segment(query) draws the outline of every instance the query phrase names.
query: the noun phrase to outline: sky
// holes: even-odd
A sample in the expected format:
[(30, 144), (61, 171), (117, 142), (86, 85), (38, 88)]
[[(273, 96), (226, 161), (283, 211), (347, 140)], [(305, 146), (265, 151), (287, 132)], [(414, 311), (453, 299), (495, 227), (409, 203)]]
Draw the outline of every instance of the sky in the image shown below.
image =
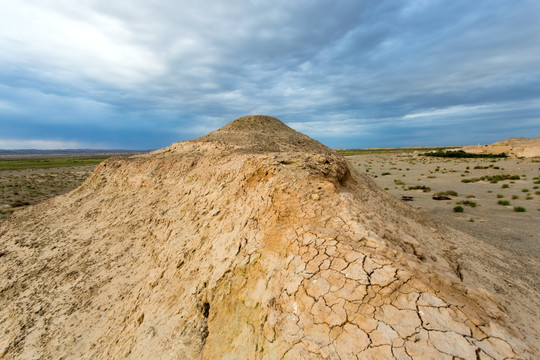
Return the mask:
[(485, 144), (511, 137), (540, 137), (540, 0), (451, 0), (333, 0), (253, 0), (203, 1), (163, 0), (1, 0), (0, 5), (0, 148), (68, 149), (73, 148), (118, 149), (155, 149), (206, 134), (241, 116), (251, 114), (270, 115), (331, 147), (348, 148)]

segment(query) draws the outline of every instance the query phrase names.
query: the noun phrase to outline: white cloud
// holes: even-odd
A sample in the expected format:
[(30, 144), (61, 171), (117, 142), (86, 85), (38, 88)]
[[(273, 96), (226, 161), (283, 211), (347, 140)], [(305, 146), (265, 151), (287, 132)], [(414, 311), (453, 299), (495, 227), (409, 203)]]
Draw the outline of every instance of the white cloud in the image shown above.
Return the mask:
[(0, 149), (33, 149), (48, 150), (71, 149), (77, 149), (86, 148), (86, 146), (80, 142), (66, 141), (61, 141), (41, 139), (0, 139)]
[(4, 100), (0, 99), (0, 113), (10, 113), (17, 112), (20, 110), (18, 106), (15, 104), (11, 102)]
[(458, 0), (449, 5), (441, 1), (409, 0), (404, 2), (340, 0), (339, 4), (324, 0), (233, 0), (227, 1), (151, 0), (2, 0), (0, 4), (0, 85), (0, 125), (5, 134), (24, 135), (35, 125), (56, 135), (61, 128), (69, 140), (80, 128), (81, 138), (106, 136), (134, 145), (140, 138), (125, 134), (148, 133), (147, 139), (164, 139), (163, 133), (198, 135), (238, 116), (250, 113), (261, 113), (279, 117), (312, 136), (325, 137), (354, 136), (374, 139), (375, 134), (386, 137), (390, 131), (406, 124), (408, 129), (433, 128), (453, 120), (464, 122), (494, 114), (494, 109), (504, 110), (514, 122), (527, 121), (537, 105), (528, 110), (520, 107), (523, 102), (537, 97), (540, 51), (538, 12), (540, 3), (530, 0), (517, 7), (509, 0), (502, 0), (495, 5), (486, 0), (475, 2)]
[[(133, 36), (118, 20), (95, 12), (82, 2), (72, 3), (78, 6), (60, 2), (54, 6), (39, 2), (8, 1), (0, 2), (0, 46), (3, 50), (0, 56), (0, 64), (7, 66), (23, 66), (27, 71), (51, 81), (96, 81), (120, 88), (138, 84), (163, 73), (165, 68), (158, 57), (147, 49), (136, 45), (133, 41)], [(74, 14), (85, 12), (86, 19), (75, 18)]]
[(426, 117), (445, 116), (460, 113), (469, 113), (476, 112), (481, 109), (485, 109), (490, 107), (487, 105), (479, 105), (477, 106), (455, 106), (439, 109), (434, 109), (434, 110), (415, 113), (405, 115), (403, 118), (406, 119), (422, 117)]
[(357, 119), (349, 119), (339, 120), (330, 118), (326, 120), (317, 121), (287, 122), (287, 125), (296, 130), (302, 132), (311, 136), (321, 138), (319, 137), (353, 136), (359, 136), (367, 134), (369, 126), (363, 123), (367, 120)]

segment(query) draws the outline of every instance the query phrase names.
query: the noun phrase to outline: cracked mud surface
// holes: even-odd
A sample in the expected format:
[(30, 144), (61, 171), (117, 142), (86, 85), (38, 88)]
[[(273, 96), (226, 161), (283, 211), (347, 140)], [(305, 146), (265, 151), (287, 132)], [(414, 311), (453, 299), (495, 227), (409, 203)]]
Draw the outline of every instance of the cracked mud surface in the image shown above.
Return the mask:
[[(4, 332), (0, 340), (0, 357), (11, 359), (25, 358), (248, 359), (531, 359), (538, 357), (538, 326), (529, 320), (537, 318), (538, 294), (518, 281), (509, 286), (503, 281), (509, 270), (503, 258), (508, 255), (488, 246), (480, 248), (474, 239), (431, 221), (383, 193), (365, 175), (349, 171), (345, 159), (330, 151), (320, 151), (320, 144), (285, 129), (271, 118), (268, 126), (242, 133), (243, 126), (229, 128), (237, 140), (228, 143), (222, 133), (172, 146), (150, 154), (103, 162), (78, 190), (15, 213), (0, 229), (0, 324)], [(506, 298), (491, 296), (494, 285), (507, 287), (513, 296)], [(265, 149), (245, 147), (254, 131)], [(296, 139), (301, 146), (297, 151), (291, 144)], [(281, 151), (280, 138), (288, 144)]]

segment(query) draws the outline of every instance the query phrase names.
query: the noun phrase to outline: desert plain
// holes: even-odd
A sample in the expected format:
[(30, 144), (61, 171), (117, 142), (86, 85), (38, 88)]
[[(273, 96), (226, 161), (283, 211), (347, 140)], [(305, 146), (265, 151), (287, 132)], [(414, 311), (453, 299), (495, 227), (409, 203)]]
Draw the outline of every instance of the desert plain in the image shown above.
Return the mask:
[[(345, 157), (351, 166), (370, 175), (379, 186), (396, 198), (413, 197), (408, 202), (410, 206), (453, 228), (470, 234), (492, 245), (525, 257), (540, 259), (540, 164), (539, 158), (463, 159), (444, 158), (423, 156), (418, 152), (409, 153), (405, 151), (401, 153), (391, 152), (350, 156)], [(491, 181), (485, 180), (465, 182), (472, 179), (504, 174), (520, 177), (514, 180)], [(443, 192), (450, 200), (434, 200), (433, 195)], [(464, 212), (454, 212), (455, 206), (461, 206)], [(514, 207), (526, 209), (524, 212), (515, 211)]]

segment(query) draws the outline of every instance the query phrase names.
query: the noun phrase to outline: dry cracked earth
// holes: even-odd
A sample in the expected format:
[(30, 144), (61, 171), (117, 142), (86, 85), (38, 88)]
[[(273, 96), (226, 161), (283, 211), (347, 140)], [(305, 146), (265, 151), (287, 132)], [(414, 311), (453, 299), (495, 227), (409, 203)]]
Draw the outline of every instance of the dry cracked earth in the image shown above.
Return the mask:
[[(156, 359), (536, 359), (540, 354), (537, 343), (539, 294), (518, 279), (509, 285), (502, 280), (512, 275), (505, 258), (512, 255), (434, 221), (382, 192), (366, 175), (350, 170), (342, 156), (268, 116), (243, 117), (208, 135), (145, 155), (104, 161), (78, 190), (13, 213), (0, 227), (0, 322), (3, 333), (0, 339), (0, 357), (7, 359), (106, 359), (113, 358)], [(506, 292), (493, 296), (495, 286), (508, 287)]]

